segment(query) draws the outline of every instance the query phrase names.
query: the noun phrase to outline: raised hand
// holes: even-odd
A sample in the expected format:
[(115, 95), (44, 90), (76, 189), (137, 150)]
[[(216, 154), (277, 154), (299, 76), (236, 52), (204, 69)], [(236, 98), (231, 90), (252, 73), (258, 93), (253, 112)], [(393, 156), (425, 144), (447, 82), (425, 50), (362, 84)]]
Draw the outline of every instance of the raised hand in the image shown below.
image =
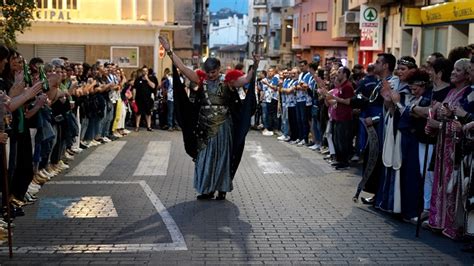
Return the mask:
[(40, 82), (36, 82), (32, 87), (30, 87), (25, 91), (27, 99), (30, 99), (34, 97), (42, 91), (42, 87), (43, 83), (42, 81), (38, 81)]
[(160, 35), (159, 38), (161, 44), (165, 50), (165, 51), (169, 51), (171, 49), (168, 39), (164, 36)]

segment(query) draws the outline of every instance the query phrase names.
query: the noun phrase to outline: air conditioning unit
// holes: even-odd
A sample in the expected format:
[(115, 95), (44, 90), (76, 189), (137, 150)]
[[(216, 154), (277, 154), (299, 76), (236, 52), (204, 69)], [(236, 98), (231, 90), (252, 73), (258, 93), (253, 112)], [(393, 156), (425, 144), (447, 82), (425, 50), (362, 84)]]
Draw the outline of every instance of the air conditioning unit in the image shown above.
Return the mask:
[(346, 11), (344, 14), (344, 23), (359, 23), (360, 21), (360, 12), (354, 11)]

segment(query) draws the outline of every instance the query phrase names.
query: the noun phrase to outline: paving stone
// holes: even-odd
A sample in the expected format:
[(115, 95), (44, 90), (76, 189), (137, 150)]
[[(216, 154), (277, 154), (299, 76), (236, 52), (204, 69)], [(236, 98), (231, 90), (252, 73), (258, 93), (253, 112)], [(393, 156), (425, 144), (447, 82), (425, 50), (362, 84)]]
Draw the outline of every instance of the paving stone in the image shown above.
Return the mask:
[[(255, 147), (246, 149), (234, 182), (234, 191), (228, 194), (226, 201), (196, 201), (193, 185), (194, 163), (185, 153), (180, 132), (157, 131), (151, 132), (142, 131), (122, 138), (119, 146), (106, 148), (109, 144), (86, 150), (70, 163), (71, 170), (46, 184), (38, 195), (40, 200), (37, 204), (25, 207), (26, 216), (17, 219), (14, 237), (15, 255), (13, 259), (8, 258), (5, 243), (0, 248), (0, 263), (5, 264), (125, 264), (177, 265), (290, 264), (403, 264), (474, 264), (474, 256), (460, 252), (462, 245), (423, 230), (420, 239), (414, 238), (414, 227), (395, 220), (389, 216), (369, 207), (353, 203), (351, 198), (360, 179), (357, 169), (337, 173), (323, 161), (321, 155), (306, 148), (290, 145), (252, 131), (246, 140)], [(83, 218), (75, 214), (66, 219), (63, 212), (72, 202), (87, 197), (97, 204), (79, 206), (80, 213), (86, 213)], [(171, 143), (169, 152), (155, 152), (149, 149), (151, 143)], [(108, 150), (117, 155), (112, 158), (106, 157), (102, 166), (99, 155)], [(98, 173), (82, 166), (74, 170), (82, 162), (97, 166)], [(152, 160), (142, 156), (165, 157), (154, 168)], [(102, 213), (110, 213), (113, 205), (116, 215), (101, 217)], [(49, 207), (57, 205), (57, 209), (43, 210), (45, 202)], [(169, 213), (163, 218), (159, 212)], [(273, 162), (269, 164), (264, 161), (270, 158)], [(183, 235), (176, 240), (178, 231)], [(70, 199), (61, 202), (53, 199)], [(158, 172), (164, 175), (151, 176)], [(93, 212), (100, 213), (92, 217)]]

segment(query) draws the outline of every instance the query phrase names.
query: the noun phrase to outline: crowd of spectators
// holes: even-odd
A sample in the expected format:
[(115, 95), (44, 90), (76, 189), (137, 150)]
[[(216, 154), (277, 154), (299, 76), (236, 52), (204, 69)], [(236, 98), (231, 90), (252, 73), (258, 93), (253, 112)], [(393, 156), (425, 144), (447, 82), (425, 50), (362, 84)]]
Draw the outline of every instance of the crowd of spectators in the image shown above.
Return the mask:
[(446, 57), (439, 53), (433, 53), (423, 62), (417, 62), (412, 56), (403, 56), (397, 59), (394, 55), (387, 53), (378, 54), (376, 61), (365, 67), (356, 64), (351, 70), (335, 58), (328, 59), (325, 65), (314, 62), (300, 61), (298, 67), (279, 70), (273, 67), (261, 72), (258, 79), (259, 109), (254, 118), (254, 127), (262, 130), (264, 136), (278, 135), (277, 140), (317, 151), (325, 155), (324, 159), (337, 170), (345, 170), (354, 167), (362, 167), (362, 180), (354, 200), (358, 200), (360, 190), (371, 193), (372, 197), (361, 197), (363, 203), (372, 205), (379, 210), (390, 213), (404, 221), (416, 224), (421, 218), (423, 227), (443, 234), (453, 239), (460, 239), (474, 234), (474, 218), (472, 210), (474, 205), (474, 185), (471, 185), (474, 117), (474, 45), (454, 48)]
[[(66, 57), (56, 58), (47, 63), (36, 57), (27, 62), (19, 52), (0, 44), (0, 98), (2, 102), (0, 112), (4, 114), (0, 124), (0, 142), (6, 147), (5, 152), (1, 152), (1, 158), (7, 162), (7, 169), (0, 163), (2, 180), (8, 179), (9, 196), (2, 195), (3, 207), (10, 203), (12, 217), (24, 216), (23, 206), (34, 203), (37, 199), (36, 195), (43, 185), (54, 177), (70, 167), (68, 162), (74, 160), (74, 156), (85, 149), (114, 141), (131, 133), (126, 127), (131, 127), (138, 131), (143, 124), (149, 131), (160, 122), (151, 119), (159, 116), (157, 104), (163, 98), (159, 96), (166, 94), (153, 72), (145, 66), (131, 73), (130, 77), (126, 77), (124, 70), (111, 62), (89, 64), (69, 62)], [(5, 229), (7, 224), (1, 221), (1, 227)], [(5, 238), (5, 230), (1, 230), (1, 236)], [(4, 187), (4, 182), (0, 182), (0, 186)]]

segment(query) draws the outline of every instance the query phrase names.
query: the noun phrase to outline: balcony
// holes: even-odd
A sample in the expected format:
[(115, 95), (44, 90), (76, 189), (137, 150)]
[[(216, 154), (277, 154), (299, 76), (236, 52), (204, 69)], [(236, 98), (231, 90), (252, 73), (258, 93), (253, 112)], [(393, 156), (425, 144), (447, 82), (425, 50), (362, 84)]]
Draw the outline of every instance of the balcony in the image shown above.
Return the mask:
[[(260, 20), (259, 25), (264, 26), (268, 25), (269, 20), (267, 15), (263, 15), (265, 16), (259, 16)], [(253, 22), (253, 25), (255, 26), (258, 24), (255, 22)]]
[(256, 9), (257, 9), (261, 8), (266, 9), (267, 5), (267, 1), (265, 0), (254, 0), (253, 8)]
[(400, 1), (388, 0), (349, 0), (348, 10), (359, 10), (361, 5), (364, 4), (373, 4), (384, 5), (392, 3), (396, 3)]

